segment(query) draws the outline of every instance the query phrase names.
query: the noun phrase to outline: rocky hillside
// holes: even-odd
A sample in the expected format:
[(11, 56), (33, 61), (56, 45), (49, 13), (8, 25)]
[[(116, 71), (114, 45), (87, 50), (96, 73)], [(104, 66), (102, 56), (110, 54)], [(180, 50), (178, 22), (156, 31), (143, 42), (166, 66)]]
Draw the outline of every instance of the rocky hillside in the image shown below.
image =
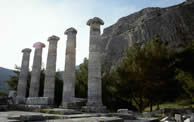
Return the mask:
[(3, 92), (8, 93), (8, 85), (5, 81), (9, 79), (10, 77), (11, 76), (16, 74), (12, 71), (12, 70), (0, 67), (0, 92)]
[(125, 49), (129, 47), (135, 43), (142, 43), (146, 41), (150, 40), (155, 36), (159, 36), (161, 39), (168, 47), (173, 48), (178, 48), (183, 47), (187, 44), (192, 40), (194, 40), (194, 3), (189, 3), (188, 2), (177, 5), (166, 8), (146, 8), (140, 11), (130, 15), (122, 18), (117, 21), (117, 23), (109, 27), (104, 29), (104, 31), (101, 37), (101, 42), (100, 47), (101, 47), (104, 54), (106, 64), (110, 65), (116, 63), (122, 56)]

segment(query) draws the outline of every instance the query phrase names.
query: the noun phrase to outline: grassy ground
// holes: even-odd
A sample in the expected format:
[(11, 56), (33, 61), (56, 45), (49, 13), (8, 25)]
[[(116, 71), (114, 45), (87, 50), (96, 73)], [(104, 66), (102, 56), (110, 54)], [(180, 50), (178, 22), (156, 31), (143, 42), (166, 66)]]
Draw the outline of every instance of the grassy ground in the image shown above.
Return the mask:
[[(160, 109), (165, 108), (192, 108), (190, 107), (194, 108), (194, 103), (193, 103), (189, 100), (181, 100), (176, 102), (170, 103), (168, 103), (160, 104), (159, 108), (160, 106)], [(150, 109), (151, 108), (147, 107), (143, 110), (146, 111), (150, 111)], [(153, 107), (153, 110), (156, 110), (157, 106), (155, 104)]]

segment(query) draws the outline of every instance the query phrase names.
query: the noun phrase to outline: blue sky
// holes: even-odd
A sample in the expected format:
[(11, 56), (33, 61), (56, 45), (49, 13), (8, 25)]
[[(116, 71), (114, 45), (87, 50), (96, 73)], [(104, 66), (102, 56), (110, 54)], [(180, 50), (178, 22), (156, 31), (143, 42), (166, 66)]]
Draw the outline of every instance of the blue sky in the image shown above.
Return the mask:
[(113, 24), (121, 17), (126, 16), (147, 7), (165, 7), (178, 4), (185, 0), (0, 0), (0, 39), (1, 43), (0, 48), (0, 54), (1, 58), (0, 63), (0, 67), (4, 67), (8, 68), (13, 69), (15, 64), (19, 66), (21, 65), (22, 55), (21, 50), (25, 48), (29, 48), (33, 49), (31, 54), (30, 61), (30, 69), (32, 66), (34, 53), (34, 49), (32, 47), (33, 43), (40, 41), (46, 44), (46, 47), (43, 51), (43, 65), (46, 66), (46, 61), (48, 49), (48, 44), (47, 39), (49, 36), (56, 35), (60, 37), (58, 44), (57, 69), (64, 70), (65, 58), (66, 36), (63, 32), (70, 27), (76, 28), (78, 32), (77, 37), (77, 46), (76, 65), (80, 64), (83, 60), (84, 57), (88, 57), (89, 37), (89, 28), (86, 24), (87, 20), (96, 16), (100, 17), (104, 20), (105, 24), (102, 28), (102, 32), (105, 27), (107, 27)]

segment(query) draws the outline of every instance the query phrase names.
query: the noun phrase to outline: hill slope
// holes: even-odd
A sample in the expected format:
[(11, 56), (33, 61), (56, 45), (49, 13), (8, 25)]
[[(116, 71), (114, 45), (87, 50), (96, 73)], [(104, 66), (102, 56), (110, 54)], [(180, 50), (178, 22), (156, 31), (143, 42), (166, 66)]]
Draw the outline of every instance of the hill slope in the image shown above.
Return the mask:
[(8, 85), (5, 81), (9, 79), (10, 76), (15, 75), (14, 71), (13, 73), (13, 70), (8, 69), (0, 67), (0, 92), (4, 92), (8, 93)]
[(189, 4), (187, 3), (183, 3), (178, 5), (166, 8), (146, 8), (140, 11), (120, 19), (113, 25), (107, 28), (105, 28), (103, 33), (101, 37), (101, 42), (99, 46), (100, 46), (105, 58), (105, 63), (111, 65), (117, 63), (122, 56), (125, 49), (131, 47), (134, 43), (138, 43), (142, 44), (146, 41), (150, 40), (155, 36), (159, 36), (164, 43), (170, 48), (179, 48), (183, 47), (187, 44), (192, 40), (194, 40), (194, 3)]

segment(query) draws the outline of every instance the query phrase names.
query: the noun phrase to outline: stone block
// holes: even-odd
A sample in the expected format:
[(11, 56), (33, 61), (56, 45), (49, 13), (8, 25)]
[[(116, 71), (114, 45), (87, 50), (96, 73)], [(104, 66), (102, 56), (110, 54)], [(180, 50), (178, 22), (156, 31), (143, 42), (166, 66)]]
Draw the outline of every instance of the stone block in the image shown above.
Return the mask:
[(190, 118), (190, 122), (194, 122), (194, 113), (192, 113)]
[(119, 109), (118, 108), (117, 113), (123, 113), (127, 114), (128, 113), (128, 109)]
[[(138, 120), (136, 121), (138, 122), (159, 122), (159, 119), (157, 118), (142, 118)], [(130, 122), (130, 121), (129, 120), (129, 122)]]
[(82, 98), (71, 98), (73, 99), (69, 100), (71, 102), (63, 102), (62, 106), (61, 107), (61, 108), (70, 109), (81, 109), (81, 107), (86, 105), (87, 100)]
[(8, 97), (16, 97), (16, 91), (14, 90), (10, 90), (9, 93)]
[(125, 120), (137, 120), (136, 116), (131, 114), (121, 113), (112, 113), (108, 115), (112, 116), (116, 116)]
[(81, 112), (74, 109), (65, 109), (57, 108), (53, 108), (51, 109), (41, 109), (41, 112), (44, 113), (54, 114), (65, 115), (70, 115), (77, 114), (81, 114)]
[(190, 118), (186, 118), (188, 119), (184, 120), (184, 122), (191, 122)]
[(52, 103), (49, 99), (48, 97), (30, 97), (26, 99), (26, 105), (50, 105)]
[(9, 106), (11, 109), (12, 110), (26, 111), (34, 111), (42, 109), (48, 109), (53, 107), (54, 106), (46, 105), (30, 105), (20, 104), (16, 104), (18, 105), (13, 105)]
[(23, 122), (36, 121), (36, 122), (39, 121), (44, 121), (45, 119), (46, 118), (42, 115), (21, 115), (20, 117), (20, 121)]
[(175, 114), (175, 118), (176, 122), (182, 122), (182, 118), (181, 114)]
[(106, 113), (107, 111), (106, 106), (84, 106), (83, 108), (82, 106), (82, 111), (86, 112), (97, 113)]
[(17, 104), (25, 104), (26, 98), (17, 96), (15, 102)]

